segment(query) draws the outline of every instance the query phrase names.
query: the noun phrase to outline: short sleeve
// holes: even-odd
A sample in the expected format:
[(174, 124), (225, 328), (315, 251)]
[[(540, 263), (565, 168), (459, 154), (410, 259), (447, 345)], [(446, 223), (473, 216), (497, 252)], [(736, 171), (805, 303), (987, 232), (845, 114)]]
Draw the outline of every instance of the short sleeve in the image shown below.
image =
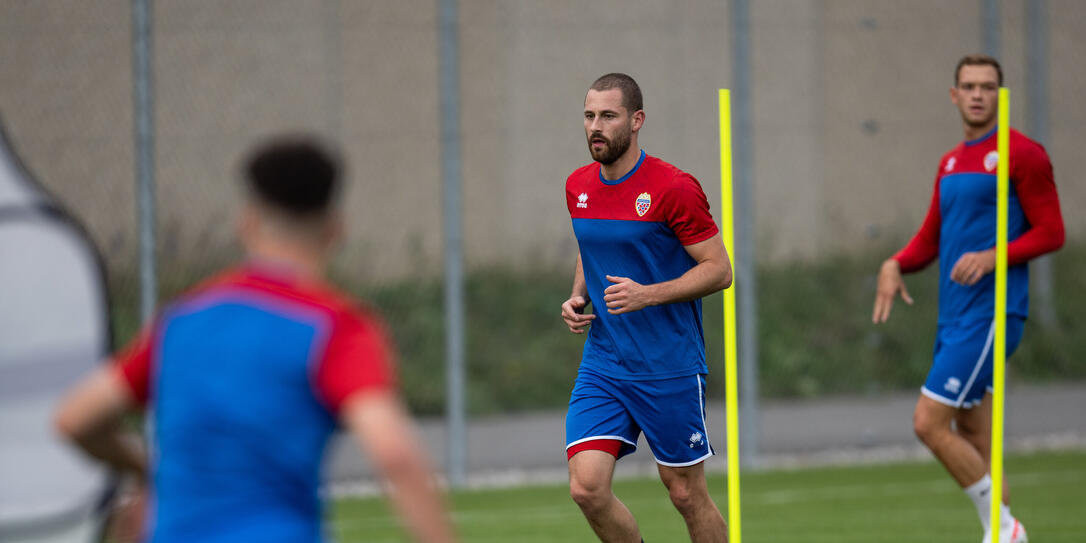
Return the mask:
[(682, 245), (691, 245), (713, 237), (719, 231), (712, 217), (707, 199), (698, 181), (688, 174), (682, 174), (675, 179), (675, 185), (668, 191), (665, 209), (667, 224), (674, 232)]
[(377, 318), (367, 315), (349, 315), (338, 320), (316, 375), (316, 387), (331, 410), (336, 413), (346, 399), (357, 392), (390, 390), (396, 386), (395, 357), (391, 340), (383, 325)]
[(148, 326), (126, 346), (115, 354), (113, 358), (113, 366), (127, 385), (134, 399), (141, 405), (146, 405), (150, 396), (150, 382), (153, 336), (154, 338), (153, 327)]

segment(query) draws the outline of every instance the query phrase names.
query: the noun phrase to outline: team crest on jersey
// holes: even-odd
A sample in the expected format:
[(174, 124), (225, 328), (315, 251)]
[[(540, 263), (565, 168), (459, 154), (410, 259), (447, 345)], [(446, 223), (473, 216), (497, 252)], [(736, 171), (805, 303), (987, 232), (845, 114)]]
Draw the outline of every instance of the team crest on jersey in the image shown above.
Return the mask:
[(999, 159), (998, 151), (994, 150), (986, 154), (983, 160), (983, 165), (988, 172), (993, 171), (997, 167)]
[(585, 209), (588, 207), (587, 201), (588, 197), (587, 193), (582, 192), (578, 197), (578, 202), (575, 207)]
[(950, 157), (947, 162), (945, 166), (945, 172), (952, 172), (956, 164), (956, 157)]
[(643, 193), (639, 194), (635, 202), (635, 209), (638, 215), (643, 217), (648, 211), (652, 202), (650, 194), (644, 191)]

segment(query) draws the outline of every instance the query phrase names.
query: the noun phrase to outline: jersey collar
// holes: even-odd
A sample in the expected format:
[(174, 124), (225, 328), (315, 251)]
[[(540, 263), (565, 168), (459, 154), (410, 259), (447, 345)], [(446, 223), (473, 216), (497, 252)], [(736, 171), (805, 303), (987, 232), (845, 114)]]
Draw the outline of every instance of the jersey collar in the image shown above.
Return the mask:
[(963, 143), (967, 146), (972, 146), (981, 143), (989, 138), (998, 131), (998, 126), (992, 128), (989, 132), (973, 140), (968, 140)]
[(642, 149), (638, 160), (634, 167), (627, 173), (618, 179), (610, 180), (605, 179), (602, 174), (602, 166), (598, 172), (598, 175), (601, 182), (607, 185), (616, 185), (620, 184), (632, 176), (639, 168), (643, 162), (646, 156), (646, 152)]

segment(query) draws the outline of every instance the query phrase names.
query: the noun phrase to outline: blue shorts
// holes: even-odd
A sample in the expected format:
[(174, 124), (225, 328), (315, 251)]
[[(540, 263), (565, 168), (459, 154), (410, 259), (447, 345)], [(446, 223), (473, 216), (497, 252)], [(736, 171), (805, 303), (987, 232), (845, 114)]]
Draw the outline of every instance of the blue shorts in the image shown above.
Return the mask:
[(713, 455), (705, 421), (705, 375), (694, 375), (649, 381), (639, 381), (612, 379), (583, 369), (578, 374), (571, 396), (566, 419), (566, 448), (588, 441), (606, 439), (623, 442), (618, 458), (636, 451), (638, 437), (643, 432), (657, 462), (662, 465), (676, 467), (695, 465)]
[[(922, 390), (924, 395), (946, 405), (957, 408), (970, 408), (980, 404), (986, 392), (992, 390), (994, 330), (994, 320), (979, 320), (970, 322), (942, 325), (938, 327), (933, 356), (934, 361)], [(1008, 316), (1006, 320), (1006, 355), (1008, 359), (1016, 349), (1022, 337), (1024, 326), (1024, 318)]]

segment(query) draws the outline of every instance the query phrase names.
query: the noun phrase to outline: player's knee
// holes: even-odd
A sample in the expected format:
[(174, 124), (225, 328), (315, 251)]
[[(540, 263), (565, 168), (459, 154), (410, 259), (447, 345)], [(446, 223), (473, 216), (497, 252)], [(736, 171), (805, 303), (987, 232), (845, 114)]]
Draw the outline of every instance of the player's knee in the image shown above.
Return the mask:
[(698, 492), (698, 489), (691, 485), (685, 480), (676, 478), (667, 484), (670, 499), (675, 508), (684, 516), (694, 513), (698, 508), (705, 497)]
[(679, 512), (685, 514), (691, 511), (695, 508), (695, 502), (694, 497), (688, 487), (676, 485), (669, 489), (669, 496), (672, 503)]
[(921, 441), (927, 444), (934, 442), (939, 437), (941, 433), (948, 430), (941, 420), (930, 416), (922, 410), (918, 410), (914, 412), (913, 425), (914, 432)]
[(570, 495), (574, 502), (583, 510), (588, 513), (602, 509), (606, 504), (610, 498), (611, 493), (609, 488), (605, 485), (600, 484), (586, 483), (573, 479), (570, 483)]

